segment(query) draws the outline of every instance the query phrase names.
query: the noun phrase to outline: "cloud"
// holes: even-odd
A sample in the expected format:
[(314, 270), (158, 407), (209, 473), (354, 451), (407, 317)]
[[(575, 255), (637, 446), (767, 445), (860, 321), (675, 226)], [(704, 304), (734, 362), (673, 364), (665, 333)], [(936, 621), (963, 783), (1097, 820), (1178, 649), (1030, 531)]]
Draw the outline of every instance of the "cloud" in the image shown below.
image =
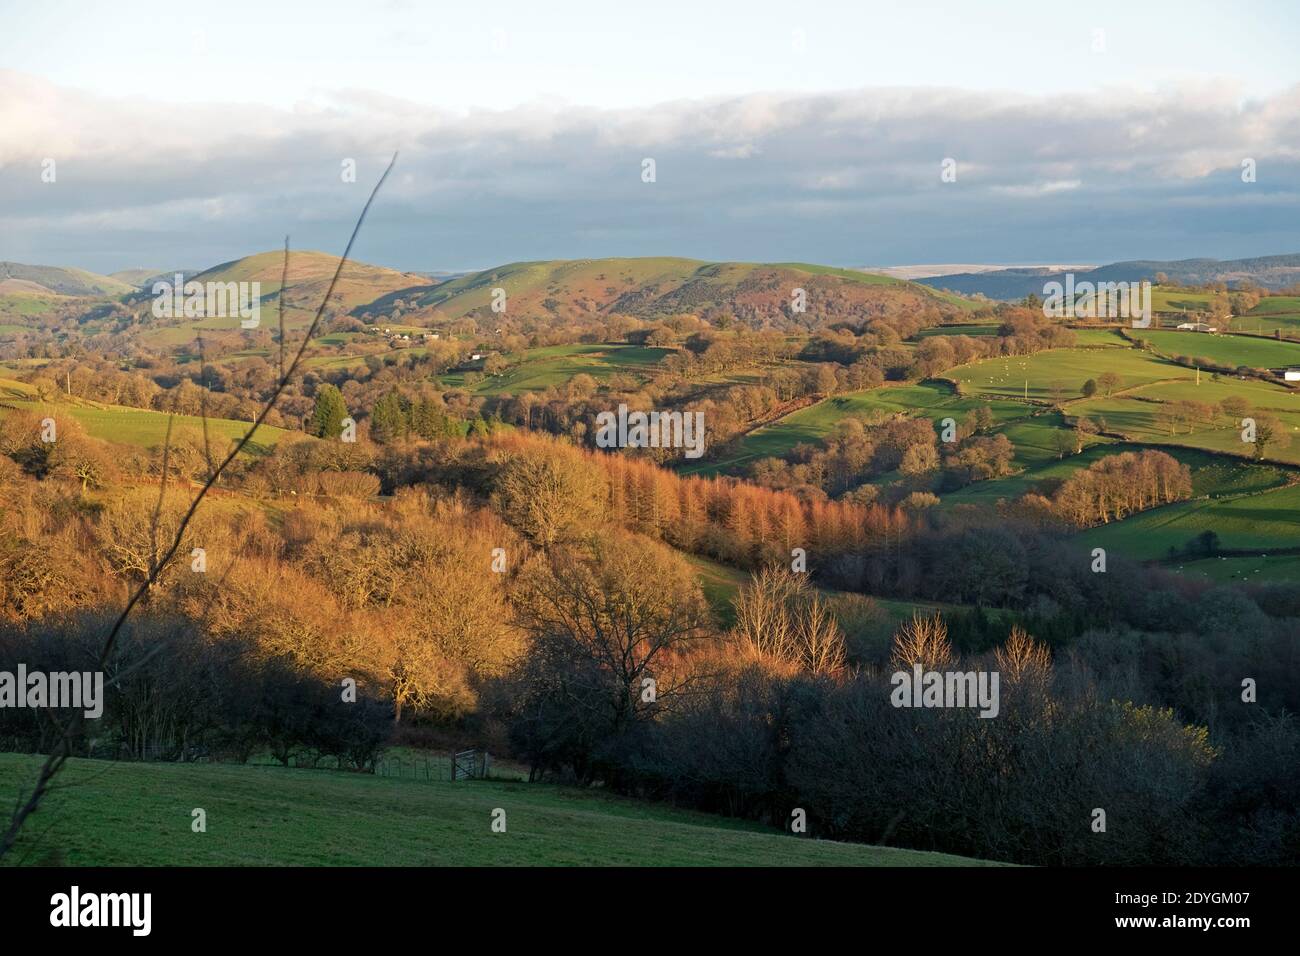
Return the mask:
[(1082, 186), (1082, 181), (1077, 179), (1057, 180), (1039, 183), (1013, 186), (1001, 185), (992, 187), (998, 194), (1017, 197), (1034, 197), (1075, 190)]
[[(1300, 183), (1300, 86), (1264, 99), (1245, 100), (1228, 84), (1175, 86), (1156, 92), (1115, 90), (1045, 97), (932, 88), (877, 88), (818, 94), (775, 93), (669, 102), (641, 109), (600, 110), (548, 99), (507, 110), (447, 111), (360, 89), (324, 91), (288, 110), (221, 102), (181, 108), (138, 99), (108, 99), (12, 71), (0, 71), (0, 257), (107, 269), (133, 265), (202, 264), (269, 248), (289, 229), (298, 247), (338, 247), (368, 187), (394, 150), (401, 148), (400, 167), (369, 222), (360, 253), (401, 268), (433, 269), (525, 258), (604, 255), (676, 254), (739, 259), (809, 259), (833, 263), (1061, 259), (1088, 261), (1134, 256), (1255, 254), (1288, 251), (1286, 211)], [(1246, 185), (1239, 176), (1243, 157), (1257, 161), (1257, 182)], [(957, 182), (941, 181), (943, 158), (957, 159)], [(56, 160), (57, 181), (41, 182), (41, 162)], [(656, 182), (640, 179), (644, 158), (656, 159)], [(357, 183), (343, 182), (340, 165), (356, 160)]]

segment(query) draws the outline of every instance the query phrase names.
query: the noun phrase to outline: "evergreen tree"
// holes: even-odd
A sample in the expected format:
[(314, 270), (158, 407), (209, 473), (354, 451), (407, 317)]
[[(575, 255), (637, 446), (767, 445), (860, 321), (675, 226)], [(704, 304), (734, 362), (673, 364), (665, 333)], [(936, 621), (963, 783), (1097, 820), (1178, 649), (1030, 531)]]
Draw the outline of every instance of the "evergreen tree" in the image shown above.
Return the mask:
[(387, 443), (398, 440), (405, 436), (408, 429), (407, 416), (400, 397), (395, 391), (390, 391), (377, 402), (372, 412), (370, 432), (372, 439), (381, 443)]
[(348, 414), (341, 392), (334, 385), (326, 383), (319, 386), (316, 392), (314, 409), (307, 428), (309, 433), (321, 438), (339, 439), (342, 432), (343, 420)]
[(430, 399), (423, 399), (411, 409), (411, 426), (413, 431), (423, 439), (432, 440), (445, 436), (447, 416), (440, 406)]

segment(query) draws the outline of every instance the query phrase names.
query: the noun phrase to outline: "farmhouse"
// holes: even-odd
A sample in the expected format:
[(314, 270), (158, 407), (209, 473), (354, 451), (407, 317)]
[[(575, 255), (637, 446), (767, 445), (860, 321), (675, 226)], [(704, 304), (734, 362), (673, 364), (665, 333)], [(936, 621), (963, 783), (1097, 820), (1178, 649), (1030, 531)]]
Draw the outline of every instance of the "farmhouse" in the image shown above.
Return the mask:
[(1201, 322), (1188, 322), (1179, 324), (1176, 328), (1179, 330), (1212, 333), (1217, 333), (1217, 328)]

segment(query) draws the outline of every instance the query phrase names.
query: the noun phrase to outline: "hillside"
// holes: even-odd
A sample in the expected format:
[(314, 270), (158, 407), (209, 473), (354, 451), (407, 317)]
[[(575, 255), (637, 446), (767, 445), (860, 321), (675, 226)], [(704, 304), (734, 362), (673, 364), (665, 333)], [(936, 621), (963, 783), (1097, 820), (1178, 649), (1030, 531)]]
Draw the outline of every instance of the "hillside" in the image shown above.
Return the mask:
[(0, 262), (0, 283), (9, 280), (20, 280), (42, 287), (31, 292), (48, 292), (72, 296), (120, 296), (134, 291), (134, 286), (114, 278), (73, 268), (28, 265), (11, 262)]
[[(84, 865), (564, 865), (899, 866), (989, 865), (979, 861), (939, 854), (800, 838), (743, 822), (585, 790), (505, 780), (451, 782), (251, 765), (108, 762), (72, 759), (41, 813), (42, 826), (28, 828), (11, 861)], [(34, 774), (39, 757), (0, 753), (0, 792), (9, 797)], [(206, 810), (207, 833), (191, 831), (192, 808)], [(495, 808), (506, 810), (506, 833), (493, 833), (490, 824)], [(58, 846), (57, 861), (46, 855)]]
[[(428, 277), (350, 260), (344, 268), (334, 292), (334, 302), (339, 309), (346, 311), (384, 296), (415, 288), (424, 289), (435, 284)], [(288, 307), (315, 311), (338, 266), (338, 256), (320, 252), (290, 250), (287, 279), (290, 289), (287, 301)], [(260, 282), (263, 298), (279, 294), (285, 256), (279, 250), (252, 255), (215, 266), (192, 277), (194, 282)]]
[[(494, 288), (505, 289), (508, 309), (563, 318), (579, 314), (620, 313), (648, 319), (683, 312), (728, 311), (747, 323), (789, 314), (792, 289), (803, 288), (807, 294), (807, 314), (827, 318), (859, 318), (940, 307), (953, 312), (974, 308), (973, 304), (903, 280), (851, 270), (797, 263), (710, 263), (690, 258), (613, 258), (512, 263), (448, 281), (418, 296), (418, 307), (433, 307), (450, 318), (489, 314)], [(374, 303), (381, 312), (394, 297)]]

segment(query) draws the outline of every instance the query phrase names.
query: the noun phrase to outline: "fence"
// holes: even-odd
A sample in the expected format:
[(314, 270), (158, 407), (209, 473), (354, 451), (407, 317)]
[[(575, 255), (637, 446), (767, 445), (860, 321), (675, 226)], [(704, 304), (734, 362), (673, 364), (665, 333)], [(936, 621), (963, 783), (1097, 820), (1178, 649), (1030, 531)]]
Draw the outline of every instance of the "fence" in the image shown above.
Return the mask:
[(453, 754), (451, 778), (453, 781), (467, 779), (486, 778), (489, 764), (489, 756), (486, 750), (470, 749)]
[(450, 762), (445, 758), (432, 757), (428, 758), (407, 756), (399, 757), (385, 756), (376, 761), (375, 772), (378, 776), (431, 781), (435, 780), (446, 779)]
[(448, 757), (383, 756), (376, 762), (375, 771), (377, 775), (402, 779), (455, 781), (486, 778), (492, 764), (488, 751), (477, 749), (469, 749), (457, 752)]

